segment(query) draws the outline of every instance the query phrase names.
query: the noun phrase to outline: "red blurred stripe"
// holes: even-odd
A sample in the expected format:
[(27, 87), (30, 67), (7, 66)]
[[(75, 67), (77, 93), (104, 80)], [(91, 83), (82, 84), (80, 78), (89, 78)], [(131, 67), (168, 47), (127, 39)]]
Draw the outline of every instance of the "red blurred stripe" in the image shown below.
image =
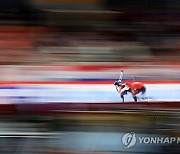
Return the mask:
[[(63, 84), (113, 84), (114, 82), (114, 80), (110, 81), (2, 81), (0, 82), (0, 86), (10, 86), (17, 85), (15, 86), (26, 85), (30, 85), (28, 86), (35, 85), (45, 85), (50, 84), (54, 85)], [(144, 82), (146, 84), (180, 84), (180, 80), (175, 80), (171, 81), (173, 80), (156, 81), (149, 81), (145, 80), (147, 81), (141, 81)]]
[[(96, 111), (119, 110), (117, 111), (124, 110), (138, 110), (143, 109), (154, 110), (163, 110), (165, 109), (172, 110), (170, 109), (177, 110), (180, 108), (180, 102), (137, 102), (139, 103), (131, 102), (122, 103), (120, 102), (114, 103), (108, 102), (110, 103), (80, 103), (76, 102), (78, 103), (43, 103), (37, 104), (39, 103), (23, 104), (0, 104), (0, 115), (15, 115), (19, 114), (42, 115), (53, 115), (70, 112), (87, 113), (98, 113)], [(94, 111), (96, 112), (92, 112), (92, 111)]]

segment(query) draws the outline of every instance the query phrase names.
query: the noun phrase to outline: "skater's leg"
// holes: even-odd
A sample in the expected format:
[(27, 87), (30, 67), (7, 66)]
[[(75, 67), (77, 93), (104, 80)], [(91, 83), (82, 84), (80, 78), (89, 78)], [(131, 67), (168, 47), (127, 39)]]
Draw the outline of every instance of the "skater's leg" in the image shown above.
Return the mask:
[(124, 95), (121, 94), (122, 102), (124, 102)]
[(135, 96), (133, 96), (134, 101), (137, 102), (137, 97)]

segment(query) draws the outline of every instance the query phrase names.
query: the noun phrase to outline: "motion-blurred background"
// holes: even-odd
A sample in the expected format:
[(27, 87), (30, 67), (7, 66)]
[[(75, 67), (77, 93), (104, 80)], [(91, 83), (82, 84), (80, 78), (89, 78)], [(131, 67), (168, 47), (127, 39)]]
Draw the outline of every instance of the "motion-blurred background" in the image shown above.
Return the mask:
[[(137, 144), (130, 149), (124, 148), (122, 140), (123, 134), (130, 132), (146, 136), (180, 137), (180, 69), (180, 0), (174, 0), (1, 0), (0, 7), (0, 153), (16, 153), (20, 154), (35, 153), (44, 153), (51, 154), (60, 153), (67, 154), (122, 153), (179, 153), (179, 144)], [(143, 81), (147, 86), (147, 94), (152, 98), (151, 102), (142, 102), (134, 103), (127, 97), (128, 103), (122, 103), (120, 98), (114, 87), (113, 82), (119, 78), (119, 72), (124, 69), (124, 81), (131, 80)]]
[(180, 5), (178, 0), (118, 0), (33, 0), (2, 0), (0, 8), (1, 25), (0, 28), (0, 35), (1, 42), (0, 47), (2, 52), (0, 62), (3, 64), (54, 64), (67, 64), (77, 62), (99, 62), (146, 61), (165, 62), (170, 61), (179, 62), (179, 9)]

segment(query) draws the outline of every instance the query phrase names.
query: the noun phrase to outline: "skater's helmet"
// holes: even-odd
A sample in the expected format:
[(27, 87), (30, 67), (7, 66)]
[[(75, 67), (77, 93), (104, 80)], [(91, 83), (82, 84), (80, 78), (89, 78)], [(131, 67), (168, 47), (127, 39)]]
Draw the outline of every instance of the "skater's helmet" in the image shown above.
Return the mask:
[(122, 81), (120, 80), (118, 80), (114, 82), (114, 85), (121, 86), (122, 85)]

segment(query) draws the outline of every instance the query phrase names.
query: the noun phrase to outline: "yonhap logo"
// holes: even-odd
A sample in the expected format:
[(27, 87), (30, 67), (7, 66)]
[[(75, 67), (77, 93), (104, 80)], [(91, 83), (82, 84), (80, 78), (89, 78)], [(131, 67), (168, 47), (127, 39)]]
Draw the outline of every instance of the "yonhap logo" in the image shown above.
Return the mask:
[(136, 137), (134, 132), (130, 132), (132, 133), (127, 133), (123, 135), (122, 140), (122, 142), (125, 148), (129, 148), (135, 145), (136, 143)]
[(122, 144), (123, 144), (125, 148), (129, 148), (133, 147), (137, 142), (137, 145), (142, 144), (143, 146), (146, 145), (151, 144), (149, 145), (156, 144), (179, 144), (180, 142), (180, 137), (168, 137), (156, 134), (152, 135), (154, 134), (149, 135), (151, 134), (136, 134), (133, 132), (129, 132), (131, 133), (127, 133), (123, 135), (122, 140)]

